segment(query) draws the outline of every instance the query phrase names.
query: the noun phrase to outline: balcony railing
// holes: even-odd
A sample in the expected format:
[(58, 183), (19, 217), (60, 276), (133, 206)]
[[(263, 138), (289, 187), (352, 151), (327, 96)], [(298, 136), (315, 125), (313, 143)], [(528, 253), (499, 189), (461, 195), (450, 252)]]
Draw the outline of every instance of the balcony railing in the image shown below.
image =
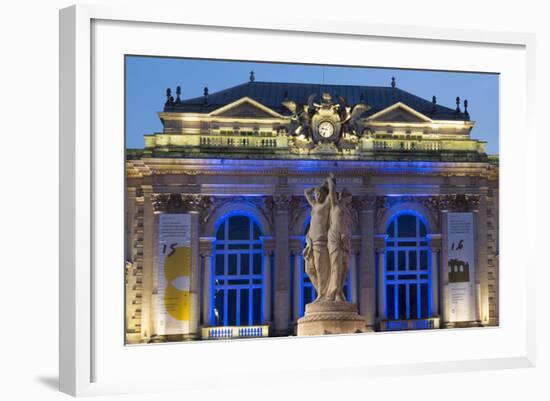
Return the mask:
[(380, 321), (380, 331), (391, 331), (412, 330), (435, 329), (439, 329), (440, 317), (435, 317), (433, 318), (418, 319), (400, 320), (388, 320)]
[(265, 337), (269, 336), (269, 325), (259, 325), (257, 326), (227, 326), (207, 327), (201, 328), (201, 338), (204, 340), (216, 340), (221, 339), (244, 338)]

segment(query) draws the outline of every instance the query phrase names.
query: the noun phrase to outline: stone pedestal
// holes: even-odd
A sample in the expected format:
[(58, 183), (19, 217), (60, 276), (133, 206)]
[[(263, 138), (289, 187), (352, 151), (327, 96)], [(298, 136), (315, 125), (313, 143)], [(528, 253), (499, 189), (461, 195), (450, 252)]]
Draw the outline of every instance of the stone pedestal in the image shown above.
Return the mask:
[(319, 302), (306, 305), (304, 316), (297, 321), (297, 335), (302, 336), (336, 334), (345, 334), (369, 332), (373, 330), (366, 326), (365, 319), (357, 313), (357, 307), (355, 303), (324, 301)]

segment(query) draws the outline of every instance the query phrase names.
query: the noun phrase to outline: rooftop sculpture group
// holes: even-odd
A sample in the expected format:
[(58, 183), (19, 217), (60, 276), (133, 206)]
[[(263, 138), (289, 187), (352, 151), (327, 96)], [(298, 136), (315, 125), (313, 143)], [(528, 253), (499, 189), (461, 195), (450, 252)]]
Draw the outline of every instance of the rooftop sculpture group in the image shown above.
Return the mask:
[(332, 102), (332, 96), (328, 93), (323, 93), (321, 97), (321, 103), (316, 103), (317, 95), (315, 94), (310, 95), (306, 104), (301, 105), (292, 100), (286, 98), (282, 103), (292, 114), (291, 118), (292, 122), (290, 129), (291, 134), (316, 142), (336, 142), (344, 134), (350, 134), (359, 137), (363, 135), (363, 128), (360, 122), (361, 116), (372, 107), (362, 102), (352, 106), (349, 105), (344, 97), (338, 95), (338, 102)]

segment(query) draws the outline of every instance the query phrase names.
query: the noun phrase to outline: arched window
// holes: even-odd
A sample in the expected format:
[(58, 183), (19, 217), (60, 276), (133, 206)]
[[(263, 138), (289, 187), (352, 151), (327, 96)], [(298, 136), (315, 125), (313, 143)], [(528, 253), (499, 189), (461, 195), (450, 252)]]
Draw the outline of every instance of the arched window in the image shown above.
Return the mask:
[[(305, 262), (302, 256), (300, 255), (301, 260), (300, 271), (300, 286), (299, 313), (299, 317), (303, 316), (305, 311), (305, 305), (314, 301), (317, 295), (315, 290), (308, 276), (305, 272)], [(344, 289), (344, 293), (348, 301), (351, 301), (351, 269), (349, 270)], [(305, 248), (305, 236), (309, 229), (309, 221), (304, 231), (303, 245)]]
[(387, 229), (385, 278), (386, 300), (386, 315), (389, 320), (414, 319), (426, 318), (430, 316), (430, 292), (431, 281), (429, 265), (429, 253), (426, 224), (416, 215), (407, 213), (395, 216), (391, 221)]
[(263, 275), (261, 234), (259, 226), (251, 218), (241, 215), (235, 215), (225, 219), (219, 224), (216, 234), (214, 257), (214, 269), (212, 289), (212, 313), (211, 320), (217, 326), (237, 326), (262, 324), (263, 318), (262, 314), (263, 308)]

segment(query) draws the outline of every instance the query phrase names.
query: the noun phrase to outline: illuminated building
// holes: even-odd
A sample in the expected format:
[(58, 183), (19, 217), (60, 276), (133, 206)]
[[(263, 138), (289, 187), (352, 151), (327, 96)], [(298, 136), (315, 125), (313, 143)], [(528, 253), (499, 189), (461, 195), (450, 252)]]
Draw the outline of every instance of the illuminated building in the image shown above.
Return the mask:
[[(196, 339), (294, 335), (296, 321), (315, 294), (304, 271), (302, 253), (309, 212), (303, 193), (306, 188), (321, 184), (328, 173), (334, 172), (339, 189), (345, 187), (354, 195), (355, 224), (346, 294), (374, 331), (498, 325), (498, 158), (486, 155), (484, 142), (469, 137), (475, 122), (470, 120), (466, 102), (457, 101), (456, 108), (448, 108), (397, 88), (394, 79), (389, 87), (374, 87), (257, 82), (252, 74), (249, 82), (211, 94), (206, 88), (202, 97), (183, 100), (179, 88), (174, 95), (168, 90), (164, 110), (159, 115), (164, 131), (145, 136), (145, 149), (127, 151), (126, 337), (129, 343)], [(180, 273), (167, 266), (166, 260), (173, 255), (168, 238), (179, 236), (176, 226), (187, 230), (178, 244), (189, 251), (178, 253), (185, 266)]]

